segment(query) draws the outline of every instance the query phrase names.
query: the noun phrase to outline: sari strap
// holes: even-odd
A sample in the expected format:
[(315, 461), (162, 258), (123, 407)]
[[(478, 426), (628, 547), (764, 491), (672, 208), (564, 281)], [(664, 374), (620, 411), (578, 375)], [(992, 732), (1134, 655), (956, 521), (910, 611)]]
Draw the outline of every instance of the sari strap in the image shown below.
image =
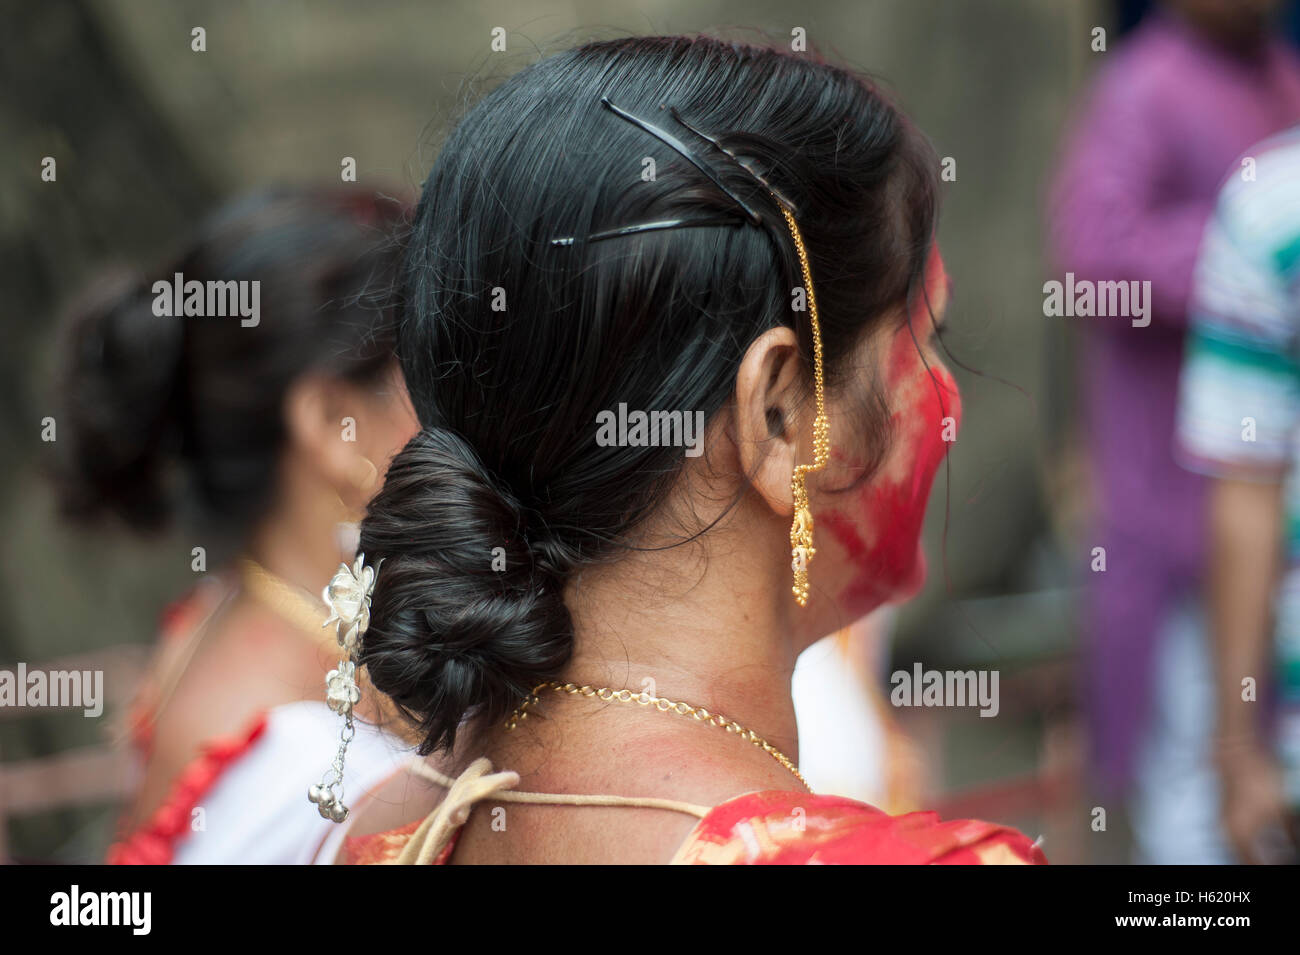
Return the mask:
[(396, 864), (432, 865), (444, 851), (458, 829), (467, 822), (473, 805), (481, 800), (530, 804), (651, 808), (679, 812), (703, 819), (710, 813), (711, 807), (670, 799), (633, 797), (599, 794), (562, 794), (521, 792), (512, 790), (519, 781), (518, 774), (511, 771), (493, 772), (490, 760), (482, 756), (474, 761), (456, 778), (449, 777), (430, 766), (422, 759), (413, 760), (407, 769), (447, 789), (446, 795), (415, 831), (396, 860)]

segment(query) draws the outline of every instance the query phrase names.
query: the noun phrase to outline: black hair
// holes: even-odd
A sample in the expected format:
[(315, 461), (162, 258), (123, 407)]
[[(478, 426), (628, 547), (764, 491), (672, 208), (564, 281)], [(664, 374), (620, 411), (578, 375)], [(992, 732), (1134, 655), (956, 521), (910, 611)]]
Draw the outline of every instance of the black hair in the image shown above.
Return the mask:
[[(199, 527), (218, 530), (234, 546), (270, 506), (285, 433), (282, 405), (292, 382), (309, 371), (362, 384), (378, 380), (393, 364), (396, 329), (390, 298), (400, 252), (394, 234), (407, 212), (397, 201), (341, 187), (305, 188), (274, 187), (228, 202), (203, 221), (179, 250), (151, 268), (107, 273), (69, 309), (62, 359), (58, 477), (65, 513), (80, 521), (115, 516), (137, 531), (158, 530), (179, 516)], [(154, 283), (173, 280), (175, 274), (200, 282), (259, 281), (260, 319), (245, 326), (239, 317), (156, 315)]]
[[(828, 388), (857, 374), (847, 359), (865, 334), (916, 289), (937, 220), (938, 161), (928, 142), (872, 83), (814, 58), (706, 38), (650, 37), (592, 43), (541, 61), (511, 77), (471, 110), (448, 139), (425, 184), (403, 261), (398, 352), (422, 429), (395, 459), (362, 527), (361, 548), (370, 563), (383, 559), (360, 657), (374, 682), (420, 727), (424, 752), (451, 746), (466, 716), (502, 719), (539, 683), (558, 677), (571, 655), (574, 637), (563, 589), (576, 570), (634, 547), (633, 532), (660, 506), (684, 462), (680, 447), (603, 447), (594, 440), (596, 415), (623, 402), (636, 409), (700, 409), (710, 418), (730, 400), (742, 355), (757, 336), (778, 324), (795, 327), (805, 356), (812, 354), (806, 313), (792, 311), (792, 290), (803, 284), (793, 243), (772, 188), (792, 205), (810, 257), (822, 328)], [(735, 222), (645, 231), (594, 242), (601, 233), (639, 223), (729, 217)], [(673, 131), (707, 170), (616, 111)], [(883, 433), (889, 416), (877, 413), (873, 426)]]

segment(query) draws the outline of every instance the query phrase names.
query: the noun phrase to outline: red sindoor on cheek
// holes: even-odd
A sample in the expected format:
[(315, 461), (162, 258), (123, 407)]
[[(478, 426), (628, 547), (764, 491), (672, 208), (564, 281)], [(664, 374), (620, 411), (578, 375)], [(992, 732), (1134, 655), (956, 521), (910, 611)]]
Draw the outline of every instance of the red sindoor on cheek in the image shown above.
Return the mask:
[[(945, 436), (954, 437), (961, 418), (961, 404), (955, 381), (943, 365), (923, 360), (920, 345), (929, 339), (931, 318), (924, 299), (915, 304), (907, 324), (896, 330), (887, 350), (885, 376), (892, 413), (892, 443), (889, 454), (876, 473), (853, 495), (853, 503), (828, 512), (823, 521), (854, 567), (853, 575), (839, 598), (844, 607), (858, 615), (886, 602), (913, 596), (925, 582), (926, 564), (920, 545), (921, 530), (934, 477), (950, 446)], [(932, 253), (926, 276), (929, 301), (935, 301), (933, 291), (946, 280), (938, 254)], [(859, 469), (864, 465), (838, 450), (834, 456)]]

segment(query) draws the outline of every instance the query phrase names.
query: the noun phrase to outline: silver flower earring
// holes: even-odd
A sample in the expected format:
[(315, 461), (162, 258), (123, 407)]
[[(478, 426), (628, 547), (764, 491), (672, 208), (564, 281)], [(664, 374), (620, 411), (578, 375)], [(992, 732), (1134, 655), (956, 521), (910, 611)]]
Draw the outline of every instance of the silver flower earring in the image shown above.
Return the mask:
[(349, 811), (343, 800), (343, 779), (346, 751), (355, 734), (354, 709), (361, 696), (354, 658), (361, 638), (369, 627), (371, 600), (379, 566), (367, 567), (362, 554), (357, 556), (352, 567), (342, 564), (323, 592), (323, 599), (332, 613), (322, 626), (336, 625), (341, 658), (337, 667), (326, 675), (327, 703), (332, 710), (345, 718), (339, 748), (333, 762), (320, 781), (309, 788), (308, 799), (316, 805), (321, 816), (339, 824), (347, 818)]

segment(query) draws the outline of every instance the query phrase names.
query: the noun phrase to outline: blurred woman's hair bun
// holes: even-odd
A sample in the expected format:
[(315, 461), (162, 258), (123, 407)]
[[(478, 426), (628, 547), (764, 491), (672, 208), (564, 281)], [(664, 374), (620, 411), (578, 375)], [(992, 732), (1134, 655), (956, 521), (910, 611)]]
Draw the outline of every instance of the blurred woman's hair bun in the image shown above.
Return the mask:
[(360, 657), (375, 688), (388, 695), (423, 734), (423, 753), (452, 745), (461, 720), (468, 714), (502, 721), (537, 684), (557, 677), (572, 653), (572, 623), (563, 596), (568, 549), (546, 531), (540, 515), (523, 506), (513, 493), (486, 470), (473, 448), (451, 430), (431, 426), (420, 431), (391, 462), (383, 488), (373, 500), (361, 529), (360, 549), (372, 563), (383, 559)]
[(82, 520), (110, 510), (138, 530), (153, 530), (165, 524), (171, 516), (173, 497), (171, 461), (180, 453), (184, 438), (178, 396), (184, 333), (180, 322), (159, 320), (152, 312), (152, 294), (144, 277), (126, 270), (103, 273), (71, 306), (61, 404), (70, 452), (61, 475), (62, 505), (68, 515)]
[[(299, 377), (310, 372), (358, 384), (378, 383), (392, 370), (396, 335), (392, 300), (407, 209), (402, 203), (374, 194), (332, 187), (271, 187), (226, 202), (204, 218), (170, 254), (147, 266), (105, 274), (66, 310), (66, 340), (60, 355), (58, 460), (55, 469), (65, 513), (82, 520), (114, 516), (136, 531), (157, 530), (178, 515), (235, 544), (270, 507), (286, 434), (282, 411), (286, 392)], [(251, 282), (257, 284), (260, 319), (247, 328), (240, 318), (174, 314), (158, 307), (157, 283)]]

